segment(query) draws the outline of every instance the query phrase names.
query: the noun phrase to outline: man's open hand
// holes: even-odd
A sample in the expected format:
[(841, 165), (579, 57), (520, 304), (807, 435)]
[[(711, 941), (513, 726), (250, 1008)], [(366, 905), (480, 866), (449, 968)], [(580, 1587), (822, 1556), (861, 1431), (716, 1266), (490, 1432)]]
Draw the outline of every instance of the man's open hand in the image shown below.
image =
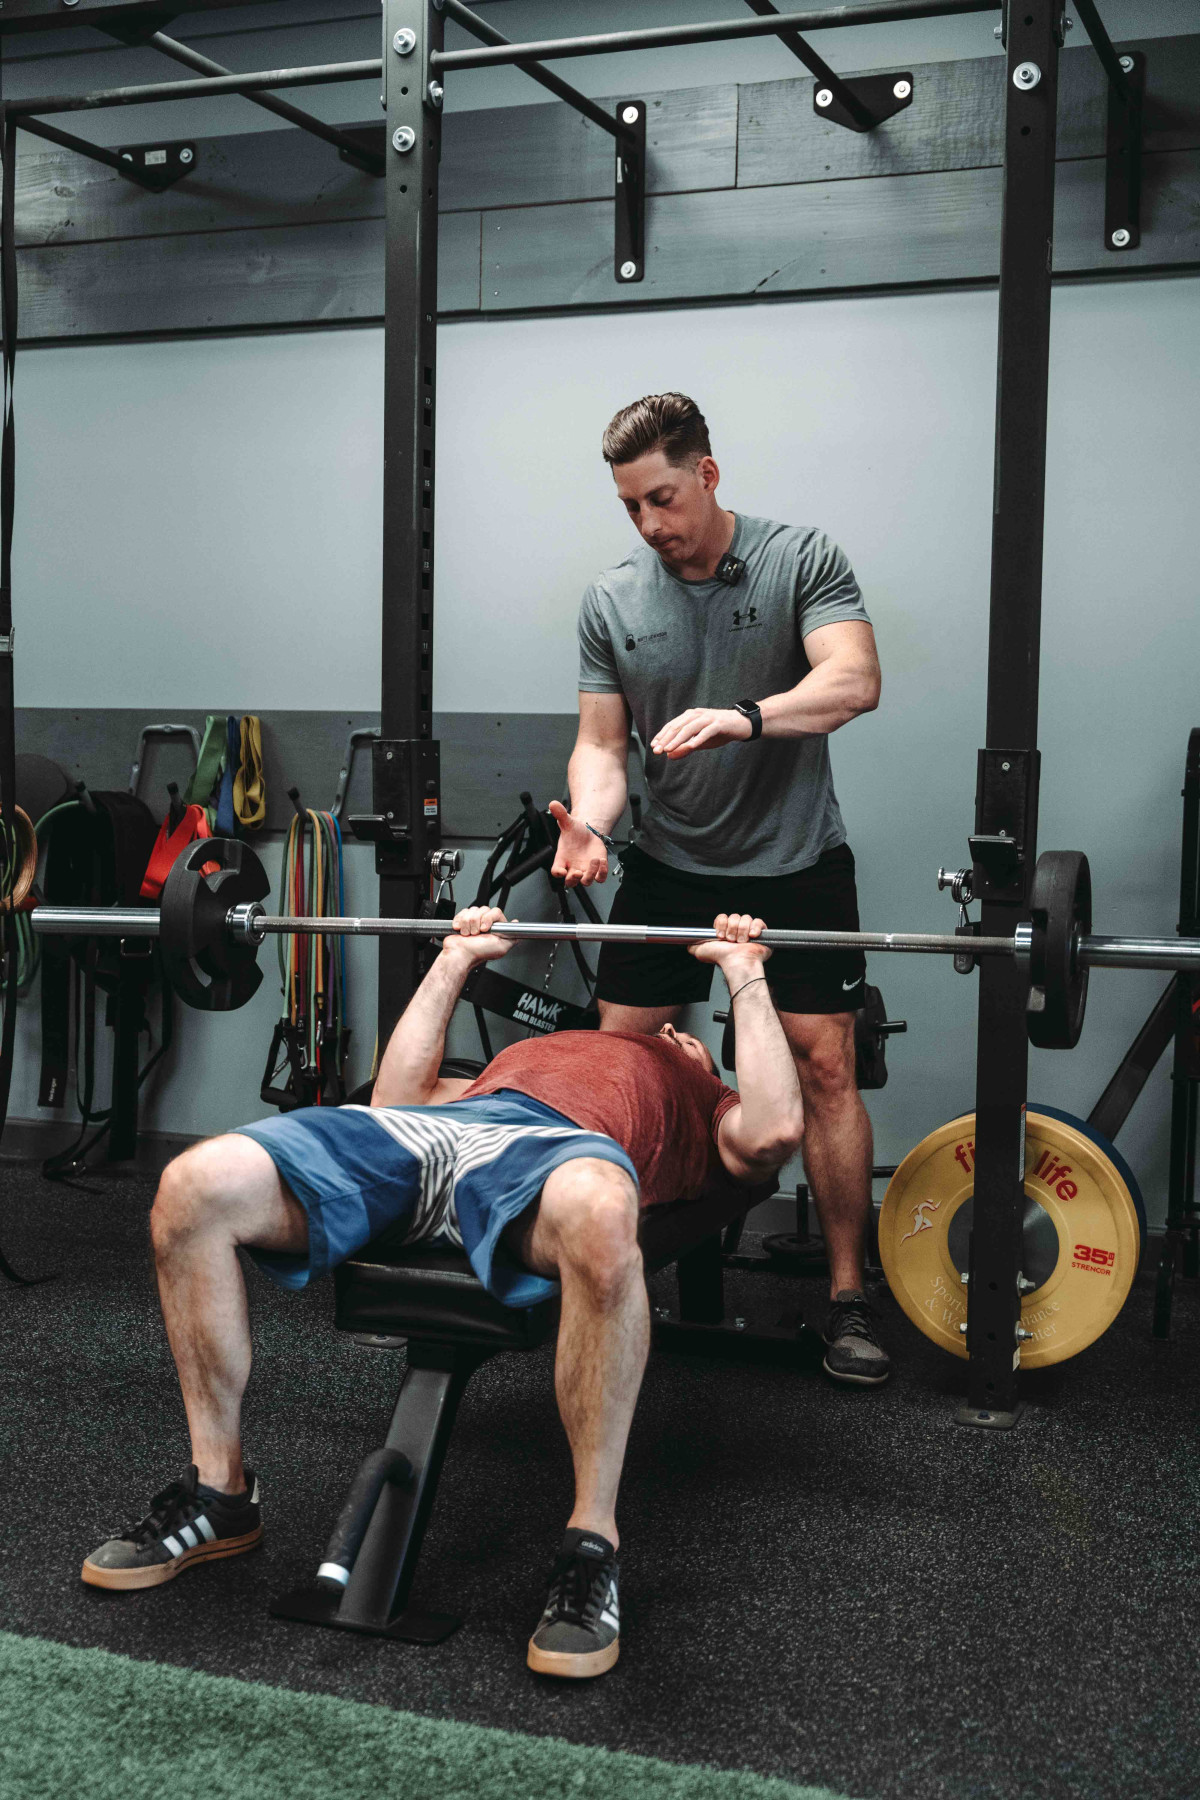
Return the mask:
[(453, 930), (443, 941), (443, 953), (473, 963), (496, 959), (505, 955), (511, 947), (513, 940), (493, 934), (493, 926), (507, 922), (505, 914), (498, 908), (473, 906), (460, 910), (453, 919)]
[(656, 733), (650, 744), (651, 752), (675, 760), (687, 756), (700, 749), (722, 747), (736, 741), (750, 740), (752, 728), (750, 720), (733, 708), (691, 708), (672, 719)]
[(551, 874), (564, 880), (566, 887), (588, 886), (607, 880), (608, 858), (606, 846), (590, 829), (584, 821), (575, 817), (557, 800), (551, 800), (548, 810), (558, 826), (560, 834)]
[(717, 965), (728, 975), (729, 965), (754, 966), (755, 973), (772, 953), (770, 947), (755, 941), (766, 927), (762, 918), (736, 914), (719, 914), (713, 923), (718, 938), (689, 946), (689, 953), (699, 961)]

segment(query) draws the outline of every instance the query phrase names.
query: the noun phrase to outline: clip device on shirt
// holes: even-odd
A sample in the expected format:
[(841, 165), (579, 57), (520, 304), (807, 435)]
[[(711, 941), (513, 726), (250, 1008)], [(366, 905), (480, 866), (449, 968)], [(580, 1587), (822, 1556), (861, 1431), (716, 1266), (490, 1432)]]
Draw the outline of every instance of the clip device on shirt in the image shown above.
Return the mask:
[(733, 586), (740, 582), (746, 568), (746, 561), (728, 554), (722, 558), (715, 571), (715, 578), (726, 585)]

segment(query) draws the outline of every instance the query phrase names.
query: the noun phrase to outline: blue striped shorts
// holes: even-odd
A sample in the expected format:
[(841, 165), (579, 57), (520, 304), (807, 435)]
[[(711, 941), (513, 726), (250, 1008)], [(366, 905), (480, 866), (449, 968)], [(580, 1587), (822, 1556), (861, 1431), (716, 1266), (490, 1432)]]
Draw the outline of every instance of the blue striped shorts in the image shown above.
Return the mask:
[(503, 1230), (535, 1201), (552, 1169), (583, 1156), (615, 1163), (638, 1182), (629, 1154), (610, 1137), (582, 1129), (557, 1111), (522, 1094), (506, 1090), (437, 1107), (375, 1108), (352, 1106), (305, 1108), (238, 1128), (268, 1151), (281, 1177), (308, 1214), (309, 1240), (307, 1255), (252, 1249), (248, 1253), (263, 1272), (283, 1288), (299, 1289), (353, 1255), (386, 1228), (410, 1219), (413, 1242), (461, 1243), (479, 1280), (505, 1305), (524, 1308), (557, 1294), (559, 1286), (519, 1265), (500, 1242)]

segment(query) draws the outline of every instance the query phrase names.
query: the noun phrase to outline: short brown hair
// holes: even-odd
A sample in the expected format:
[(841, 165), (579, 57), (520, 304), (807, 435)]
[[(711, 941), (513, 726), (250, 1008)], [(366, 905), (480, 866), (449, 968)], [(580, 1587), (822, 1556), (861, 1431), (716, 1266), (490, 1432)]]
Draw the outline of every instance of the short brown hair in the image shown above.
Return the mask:
[(695, 401), (682, 393), (668, 392), (646, 396), (621, 409), (611, 420), (602, 437), (602, 452), (608, 465), (627, 464), (661, 449), (671, 466), (694, 466), (701, 457), (712, 454), (707, 424)]

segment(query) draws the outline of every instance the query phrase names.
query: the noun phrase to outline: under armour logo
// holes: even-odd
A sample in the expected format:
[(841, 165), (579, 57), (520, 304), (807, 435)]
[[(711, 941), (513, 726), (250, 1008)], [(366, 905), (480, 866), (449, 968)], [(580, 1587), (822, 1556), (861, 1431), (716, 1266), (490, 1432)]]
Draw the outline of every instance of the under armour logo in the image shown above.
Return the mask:
[(757, 606), (751, 606), (744, 611), (736, 608), (733, 613), (733, 622), (734, 628), (740, 628), (744, 625), (753, 625), (757, 623)]

